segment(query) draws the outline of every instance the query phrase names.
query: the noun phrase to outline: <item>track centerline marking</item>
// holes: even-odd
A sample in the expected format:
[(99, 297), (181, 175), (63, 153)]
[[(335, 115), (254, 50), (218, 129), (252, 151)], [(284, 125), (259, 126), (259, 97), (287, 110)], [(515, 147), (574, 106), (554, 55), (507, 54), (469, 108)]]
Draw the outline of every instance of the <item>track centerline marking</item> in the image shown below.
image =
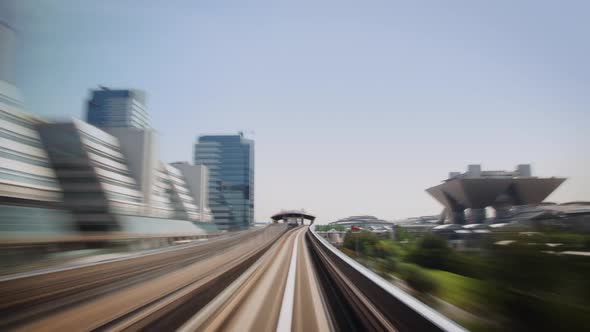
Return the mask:
[(282, 332), (291, 331), (292, 327), (292, 324), (294, 308), (295, 288), (297, 260), (298, 244), (301, 233), (296, 236), (290, 262), (288, 274), (282, 301), (276, 332)]

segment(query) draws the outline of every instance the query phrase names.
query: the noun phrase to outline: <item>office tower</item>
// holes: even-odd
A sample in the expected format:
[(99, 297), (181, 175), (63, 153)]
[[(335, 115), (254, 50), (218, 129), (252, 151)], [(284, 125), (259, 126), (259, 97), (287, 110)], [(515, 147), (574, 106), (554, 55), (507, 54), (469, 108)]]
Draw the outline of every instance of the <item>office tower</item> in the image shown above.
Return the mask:
[(80, 121), (76, 120), (72, 122), (42, 124), (37, 127), (43, 143), (64, 193), (63, 205), (74, 214), (80, 231), (115, 231), (120, 230), (120, 225), (115, 215), (139, 215), (143, 207), (142, 197), (133, 178), (130, 174), (124, 156), (121, 152), (118, 141), (115, 137), (97, 128)]
[(194, 163), (207, 166), (209, 170), (209, 206), (213, 214), (214, 221), (220, 229), (243, 229), (249, 227), (254, 221), (254, 142), (240, 135), (212, 135), (199, 137), (194, 150)]
[(170, 164), (180, 171), (183, 175), (187, 185), (193, 195), (194, 201), (198, 205), (200, 213), (200, 222), (211, 222), (213, 218), (209, 206), (208, 198), (209, 186), (209, 173), (208, 168), (204, 165), (192, 165), (186, 162), (178, 162)]
[(92, 96), (87, 105), (87, 122), (101, 129), (123, 127), (144, 129), (149, 127), (149, 120), (145, 104), (145, 92), (138, 90), (113, 90), (102, 86), (101, 89), (92, 91)]

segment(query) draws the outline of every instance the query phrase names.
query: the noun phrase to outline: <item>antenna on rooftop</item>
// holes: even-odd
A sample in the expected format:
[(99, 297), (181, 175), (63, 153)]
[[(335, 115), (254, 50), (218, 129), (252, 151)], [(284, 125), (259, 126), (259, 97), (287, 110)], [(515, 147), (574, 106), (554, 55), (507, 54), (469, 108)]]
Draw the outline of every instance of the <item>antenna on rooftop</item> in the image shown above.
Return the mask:
[(244, 137), (244, 134), (246, 134), (250, 136), (255, 136), (255, 131), (253, 130), (240, 130), (239, 132), (238, 130), (238, 134), (242, 137)]

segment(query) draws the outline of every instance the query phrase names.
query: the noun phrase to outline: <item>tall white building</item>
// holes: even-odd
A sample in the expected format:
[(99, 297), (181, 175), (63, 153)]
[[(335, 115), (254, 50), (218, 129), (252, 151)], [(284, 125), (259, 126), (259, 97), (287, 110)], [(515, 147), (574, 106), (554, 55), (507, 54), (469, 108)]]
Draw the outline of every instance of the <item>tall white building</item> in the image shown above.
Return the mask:
[(61, 200), (61, 191), (46, 153), (41, 143), (40, 138), (35, 126), (45, 121), (23, 111), (21, 94), (15, 86), (6, 80), (12, 67), (14, 32), (8, 25), (0, 22), (0, 203), (14, 203), (30, 205), (44, 204)]
[(171, 206), (170, 194), (163, 178), (158, 175), (160, 167), (160, 162), (158, 158), (156, 134), (154, 130), (150, 129), (126, 128), (109, 128), (104, 130), (118, 139), (121, 150), (125, 157), (131, 175), (135, 180), (139, 189), (142, 194), (143, 209), (142, 214), (146, 216), (166, 218), (171, 218), (174, 212)]
[(171, 206), (174, 212), (174, 218), (196, 221), (200, 219), (199, 209), (197, 205), (181, 171), (174, 167), (165, 163), (161, 163), (160, 168), (161, 171), (160, 176), (164, 179), (164, 183), (168, 184), (167, 191), (170, 196), (171, 202)]
[(36, 126), (45, 122), (36, 116), (23, 112), (21, 92), (12, 84), (12, 71), (13, 67), (15, 32), (5, 23), (0, 22), (0, 237), (10, 237), (19, 232), (26, 232), (29, 236), (33, 234), (41, 236), (58, 233), (75, 232), (75, 224), (71, 214), (61, 208), (62, 192), (47, 154), (42, 145)]
[(44, 122), (35, 116), (20, 111), (20, 102), (15, 88), (4, 81), (0, 81), (0, 198), (2, 202), (13, 202), (21, 204), (28, 201), (27, 205), (37, 205), (61, 200), (61, 191), (46, 153), (41, 144), (39, 136), (35, 126)]
[(183, 175), (188, 186), (200, 211), (200, 221), (205, 222), (211, 222), (213, 218), (211, 211), (208, 205), (209, 177), (209, 171), (206, 165), (193, 165), (186, 162), (176, 162), (171, 164), (173, 166), (179, 170)]
[(101, 130), (82, 121), (75, 120), (71, 122), (42, 124), (37, 127), (52, 164), (64, 193), (63, 205), (73, 212), (81, 231), (118, 231), (119, 225), (114, 215), (139, 215), (143, 208), (142, 197), (133, 178), (130, 174), (125, 158), (120, 149), (117, 138)]

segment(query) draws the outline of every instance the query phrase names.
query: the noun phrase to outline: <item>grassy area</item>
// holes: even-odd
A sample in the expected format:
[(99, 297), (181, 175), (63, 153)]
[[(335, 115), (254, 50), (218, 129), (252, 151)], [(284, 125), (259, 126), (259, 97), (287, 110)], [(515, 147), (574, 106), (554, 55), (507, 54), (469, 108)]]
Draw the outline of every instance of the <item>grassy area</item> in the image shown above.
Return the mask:
[[(433, 295), (466, 311), (476, 314), (485, 310), (485, 282), (472, 278), (449, 272), (441, 270), (427, 269), (415, 264), (405, 263), (399, 263), (400, 271), (405, 268), (412, 267), (418, 268), (435, 280), (437, 284), (437, 289)], [(401, 274), (396, 271), (395, 276), (401, 278)]]
[(443, 300), (472, 313), (485, 312), (485, 285), (482, 281), (445, 271), (424, 269), (424, 271), (437, 281), (438, 287), (435, 295)]
[(481, 252), (477, 253), (454, 251), (443, 238), (430, 234), (409, 242), (399, 242), (379, 238), (370, 232), (348, 233), (344, 240), (343, 249), (352, 257), (386, 278), (392, 275), (402, 280), (393, 281), (411, 294), (453, 320), (473, 331), (530, 330), (543, 331), (566, 330), (573, 331), (584, 330), (590, 311), (590, 284), (587, 280), (590, 273), (590, 264), (587, 257), (580, 257), (546, 254), (546, 243), (563, 243), (561, 247), (570, 249), (589, 248), (590, 241), (576, 235), (551, 233), (548, 238), (535, 237), (535, 246), (531, 245), (530, 238), (515, 242), (509, 246), (494, 246), (486, 242), (480, 244)]
[[(402, 271), (414, 268), (420, 270), (434, 280), (437, 284), (437, 288), (432, 295), (472, 315), (466, 315), (462, 313), (445, 306), (441, 307), (440, 304), (433, 300), (420, 294), (412, 294), (419, 299), (471, 331), (482, 332), (486, 332), (491, 331), (495, 332), (500, 331), (497, 327), (491, 326), (484, 321), (489, 316), (481, 316), (481, 314), (486, 312), (486, 297), (484, 292), (485, 286), (484, 282), (476, 279), (445, 271), (424, 268), (418, 265), (409, 263), (400, 263), (398, 271), (391, 273), (402, 280)], [(484, 320), (477, 319), (479, 317), (483, 318)]]

